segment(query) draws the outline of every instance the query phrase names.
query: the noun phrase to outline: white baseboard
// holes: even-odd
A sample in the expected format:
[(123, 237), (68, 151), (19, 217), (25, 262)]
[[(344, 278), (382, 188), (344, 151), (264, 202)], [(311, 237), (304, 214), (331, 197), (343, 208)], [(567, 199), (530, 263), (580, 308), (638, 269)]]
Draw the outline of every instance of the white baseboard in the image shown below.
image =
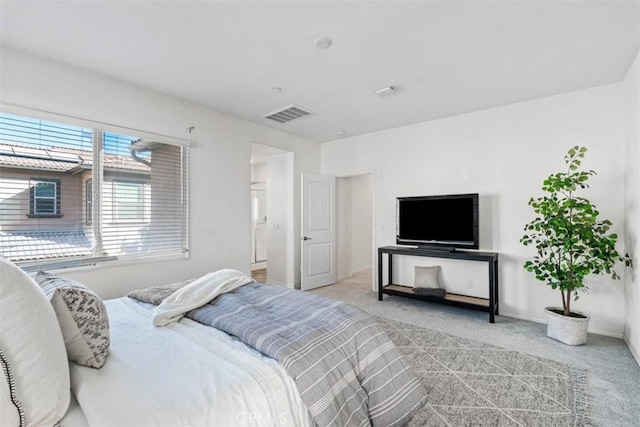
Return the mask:
[(272, 285), (276, 285), (281, 286), (292, 289), (295, 289), (295, 285), (284, 282), (276, 281), (278, 280), (267, 279), (266, 283)]
[(628, 340), (625, 336), (624, 341), (629, 349), (637, 364), (640, 366), (640, 353)]
[(545, 320), (538, 318), (527, 316), (522, 315), (514, 313), (507, 312), (501, 309), (500, 310), (500, 316), (502, 316), (514, 318), (533, 322), (537, 323), (546, 324), (546, 320)]
[[(525, 320), (537, 323), (543, 324), (547, 323), (546, 319), (537, 318), (533, 317), (525, 316), (518, 314), (506, 312), (500, 310), (502, 316), (510, 317), (522, 320)], [(619, 333), (616, 333), (589, 328), (587, 332), (599, 335), (607, 336), (620, 339), (623, 339), (623, 335)]]
[(372, 268), (371, 267), (367, 267), (367, 268), (357, 271), (354, 272), (353, 271), (351, 275), (353, 276), (370, 273), (372, 272)]
[(263, 262), (258, 262), (254, 263), (251, 265), (251, 269), (252, 271), (262, 269), (267, 268), (267, 262), (265, 261), (261, 261)]
[(600, 335), (611, 337), (621, 339), (623, 338), (623, 334), (608, 332), (609, 331), (596, 330), (588, 329), (588, 332), (591, 333), (595, 334)]

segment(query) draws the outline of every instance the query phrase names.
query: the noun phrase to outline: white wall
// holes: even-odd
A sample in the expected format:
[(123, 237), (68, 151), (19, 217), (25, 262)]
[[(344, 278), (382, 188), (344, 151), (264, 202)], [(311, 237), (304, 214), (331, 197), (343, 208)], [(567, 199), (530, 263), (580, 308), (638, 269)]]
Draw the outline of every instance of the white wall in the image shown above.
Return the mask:
[(254, 185), (254, 189), (263, 189), (265, 188), (263, 184), (266, 183), (267, 178), (266, 177), (266, 163), (262, 163), (258, 164), (252, 164), (251, 169), (251, 183), (258, 183), (261, 185)]
[(337, 279), (341, 280), (363, 270), (371, 269), (373, 252), (372, 230), (373, 208), (373, 174), (364, 174), (351, 177), (342, 177), (337, 179), (337, 248), (336, 252), (337, 260)]
[(372, 268), (372, 247), (373, 189), (373, 177), (370, 173), (351, 177), (352, 206), (351, 211), (351, 272), (354, 273)]
[(626, 250), (631, 256), (635, 271), (625, 276), (626, 306), (626, 313), (624, 329), (624, 339), (640, 365), (640, 278), (637, 273), (640, 261), (640, 128), (640, 55), (638, 55), (624, 82), (627, 92), (626, 102), (627, 138), (626, 169), (627, 173), (625, 185), (625, 234)]
[(293, 263), (295, 258), (293, 253), (294, 247), (291, 243), (293, 238), (295, 221), (293, 217), (294, 192), (293, 194), (294, 182), (293, 170), (294, 166), (294, 156), (292, 152), (268, 157), (266, 164), (267, 193), (268, 197), (267, 206), (267, 282), (295, 288), (295, 267)]
[[(562, 303), (560, 293), (545, 286), (522, 268), (523, 263), (535, 253), (535, 249), (519, 244), (524, 225), (535, 216), (527, 203), (530, 197), (542, 194), (541, 185), (544, 178), (564, 167), (563, 157), (569, 147), (579, 144), (589, 148), (584, 166), (596, 170), (588, 196), (599, 208), (603, 217), (613, 221), (613, 230), (622, 234), (624, 219), (624, 198), (623, 194), (625, 145), (622, 84), (613, 84), (592, 89), (516, 104), (322, 144), (322, 174), (343, 176), (355, 174), (361, 171), (376, 170), (376, 246), (395, 244), (395, 197), (480, 192), (480, 249), (500, 253), (500, 294), (501, 314), (544, 322), (543, 307)], [(587, 280), (591, 294), (585, 295), (571, 307), (588, 312), (593, 317), (590, 326), (592, 331), (618, 336), (622, 335), (624, 327), (624, 282), (597, 276)], [(487, 282), (484, 272), (479, 277), (464, 279), (474, 281), (476, 287)], [(617, 271), (624, 277), (626, 268), (620, 266)], [(623, 240), (618, 249), (625, 249)]]
[[(190, 259), (132, 265), (115, 265), (65, 274), (90, 286), (105, 298), (120, 296), (132, 289), (194, 277), (219, 268), (234, 268), (250, 272), (250, 172), (251, 141), (295, 152), (294, 174), (298, 176), (301, 171), (319, 173), (319, 145), (292, 135), (237, 119), (221, 113), (171, 97), (112, 79), (99, 74), (3, 48), (1, 52), (0, 77), (0, 102), (18, 105), (176, 137), (192, 139), (190, 170), (190, 220), (191, 250)], [(293, 253), (300, 250), (299, 229), (294, 223), (293, 235), (288, 243)], [(294, 203), (299, 215), (299, 179), (296, 179), (298, 191), (293, 193)], [(291, 266), (291, 275), (299, 281), (299, 271)], [(189, 126), (196, 127), (192, 136), (186, 131)], [(299, 262), (299, 255), (293, 254), (294, 263)]]
[(337, 281), (339, 281), (352, 276), (351, 259), (352, 217), (352, 192), (351, 177), (339, 178), (336, 180), (337, 206), (337, 212), (336, 219), (337, 225), (336, 262)]

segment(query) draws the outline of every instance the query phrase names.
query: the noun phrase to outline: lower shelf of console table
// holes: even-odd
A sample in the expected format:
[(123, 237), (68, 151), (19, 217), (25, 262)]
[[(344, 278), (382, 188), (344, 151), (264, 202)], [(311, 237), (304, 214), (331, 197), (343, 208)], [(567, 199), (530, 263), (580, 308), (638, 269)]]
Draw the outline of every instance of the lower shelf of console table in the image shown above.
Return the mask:
[[(458, 251), (453, 252), (396, 246), (378, 247), (378, 299), (382, 302), (384, 294), (422, 300), (426, 301), (488, 312), (490, 324), (495, 322), (495, 316), (499, 314), (498, 303), (498, 253)], [(437, 297), (416, 295), (411, 287), (393, 284), (393, 255), (402, 255), (456, 259), (487, 262), (489, 277), (489, 299), (457, 294), (447, 293), (444, 298)], [(388, 276), (389, 284), (383, 284), (383, 254), (388, 254)]]
[(392, 284), (394, 285), (389, 285), (383, 286), (383, 294), (400, 296), (436, 302), (445, 304), (450, 303), (454, 305), (466, 304), (473, 307), (469, 308), (476, 308), (476, 306), (485, 307), (487, 309), (481, 311), (488, 311), (490, 304), (489, 299), (475, 297), (464, 295), (450, 293), (446, 293), (444, 298), (427, 296), (422, 296), (416, 295), (411, 287)]

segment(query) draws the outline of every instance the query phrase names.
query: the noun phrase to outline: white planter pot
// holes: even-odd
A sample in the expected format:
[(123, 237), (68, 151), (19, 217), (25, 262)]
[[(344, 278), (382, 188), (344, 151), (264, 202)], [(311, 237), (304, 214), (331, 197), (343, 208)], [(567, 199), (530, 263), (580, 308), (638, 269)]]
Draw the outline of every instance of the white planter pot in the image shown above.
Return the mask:
[(587, 334), (588, 324), (590, 317), (578, 311), (571, 312), (585, 316), (585, 318), (579, 318), (566, 316), (555, 313), (550, 309), (562, 310), (561, 308), (553, 307), (546, 307), (545, 311), (548, 320), (547, 327), (547, 336), (563, 343), (570, 345), (584, 345), (587, 341)]

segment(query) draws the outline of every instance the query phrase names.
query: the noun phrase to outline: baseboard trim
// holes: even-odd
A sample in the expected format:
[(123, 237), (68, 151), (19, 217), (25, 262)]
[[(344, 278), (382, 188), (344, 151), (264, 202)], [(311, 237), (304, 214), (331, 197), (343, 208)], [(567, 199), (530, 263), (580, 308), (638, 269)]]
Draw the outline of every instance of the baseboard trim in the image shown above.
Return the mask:
[(640, 366), (640, 352), (629, 342), (628, 337), (624, 337), (623, 339), (629, 349), (637, 364)]
[[(501, 311), (501, 315), (518, 319), (523, 320), (529, 321), (542, 324), (546, 324), (548, 322), (544, 319), (538, 318), (512, 313)], [(623, 339), (623, 334), (589, 328), (588, 331), (590, 333), (621, 339)]]
[(588, 329), (588, 333), (591, 333), (599, 335), (611, 337), (621, 339), (623, 339), (623, 334), (608, 332), (609, 331), (596, 330)]
[(350, 277), (353, 276), (369, 273), (373, 272), (372, 271), (372, 267), (368, 267), (357, 271), (352, 272)]
[(515, 313), (507, 312), (501, 309), (500, 312), (500, 316), (510, 317), (516, 319), (529, 321), (537, 323), (546, 324), (546, 320), (545, 320), (538, 318), (523, 315)]
[(265, 261), (259, 261), (261, 262), (252, 263), (251, 268), (252, 272), (254, 270), (264, 269), (267, 268), (267, 262)]
[(293, 289), (295, 289), (295, 285), (284, 282), (276, 281), (278, 280), (267, 279), (266, 284), (281, 286)]

